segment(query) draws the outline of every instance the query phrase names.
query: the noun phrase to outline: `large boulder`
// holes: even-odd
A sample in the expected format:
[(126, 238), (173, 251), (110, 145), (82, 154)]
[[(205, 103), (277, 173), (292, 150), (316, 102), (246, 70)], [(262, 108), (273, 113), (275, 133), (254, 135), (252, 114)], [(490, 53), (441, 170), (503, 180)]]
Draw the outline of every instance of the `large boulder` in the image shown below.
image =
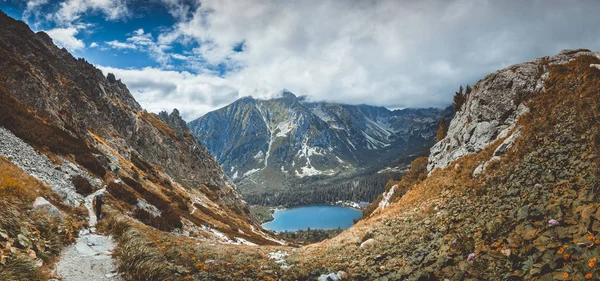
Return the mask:
[(49, 213), (51, 215), (57, 217), (62, 217), (63, 215), (60, 210), (53, 205), (44, 198), (43, 197), (39, 197), (34, 201), (32, 211), (45, 211)]

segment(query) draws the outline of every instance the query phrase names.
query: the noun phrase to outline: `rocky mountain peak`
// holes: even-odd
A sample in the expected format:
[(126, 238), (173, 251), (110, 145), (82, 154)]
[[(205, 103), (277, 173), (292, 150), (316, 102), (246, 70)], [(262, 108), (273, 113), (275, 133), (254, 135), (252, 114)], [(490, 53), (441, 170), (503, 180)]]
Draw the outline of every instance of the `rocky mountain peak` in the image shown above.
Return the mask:
[(296, 95), (291, 92), (291, 91), (283, 89), (281, 94), (283, 98), (290, 99), (296, 99), (297, 97)]
[(169, 115), (166, 111), (162, 111), (157, 115), (159, 119), (163, 121), (171, 128), (180, 133), (189, 132), (189, 130), (187, 127), (186, 123), (181, 116), (179, 111), (175, 108)]
[(54, 45), (53, 39), (45, 32), (44, 31), (40, 31), (35, 34), (41, 39), (41, 40), (50, 45)]

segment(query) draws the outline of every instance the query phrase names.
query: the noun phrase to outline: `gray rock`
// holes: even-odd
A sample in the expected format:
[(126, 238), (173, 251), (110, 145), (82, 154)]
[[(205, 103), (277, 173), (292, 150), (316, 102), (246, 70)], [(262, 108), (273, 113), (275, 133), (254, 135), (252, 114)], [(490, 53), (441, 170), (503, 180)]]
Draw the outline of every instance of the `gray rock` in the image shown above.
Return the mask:
[[(575, 50), (563, 50), (558, 55), (537, 59), (532, 62), (521, 63), (496, 72), (487, 76), (476, 83), (470, 95), (450, 123), (447, 136), (432, 147), (428, 161), (428, 171), (430, 172), (438, 168), (444, 168), (454, 161), (466, 155), (473, 154), (485, 149), (496, 140), (506, 137), (514, 128), (520, 116), (527, 113), (528, 109), (521, 101), (529, 94), (544, 91), (543, 84), (549, 73), (548, 65), (566, 63), (578, 56), (585, 55), (600, 56), (585, 49), (577, 49)], [(520, 135), (516, 134), (508, 138), (506, 142), (496, 151), (494, 156), (498, 156), (506, 152)], [(484, 170), (485, 163), (475, 171), (479, 173)]]
[(63, 215), (60, 210), (59, 210), (53, 205), (44, 198), (43, 197), (39, 197), (34, 201), (32, 210), (35, 211), (46, 211), (51, 215), (58, 217), (62, 217)]

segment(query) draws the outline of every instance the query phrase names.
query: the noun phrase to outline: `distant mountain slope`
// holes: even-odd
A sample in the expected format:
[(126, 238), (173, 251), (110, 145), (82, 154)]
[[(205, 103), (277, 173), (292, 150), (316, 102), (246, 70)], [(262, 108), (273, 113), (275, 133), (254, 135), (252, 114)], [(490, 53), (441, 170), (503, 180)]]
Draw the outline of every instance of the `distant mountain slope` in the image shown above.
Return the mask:
[(253, 195), (296, 188), (309, 185), (316, 185), (315, 181), (322, 181), (334, 177), (345, 177), (352, 181), (353, 175), (371, 167), (384, 168), (389, 165), (394, 166), (399, 160), (411, 155), (425, 152), (432, 145), (439, 120), (444, 115), (450, 119), (453, 113), (449, 110), (430, 109), (408, 109), (391, 111), (385, 108), (365, 105), (350, 105), (320, 102), (308, 102), (285, 90), (281, 97), (269, 100), (260, 100), (249, 97), (243, 98), (225, 107), (207, 114), (193, 121), (189, 122), (188, 126), (192, 131), (217, 159), (227, 174), (238, 183), (245, 197), (252, 202), (256, 199)]
[(113, 208), (158, 228), (169, 230), (179, 228), (190, 234), (219, 241), (232, 242), (238, 238), (258, 244), (272, 244), (270, 236), (261, 232), (256, 222), (248, 215), (249, 211), (232, 184), (208, 151), (190, 132), (176, 110), (169, 115), (165, 113), (157, 115), (145, 112), (135, 100), (125, 85), (112, 74), (106, 75), (83, 59), (76, 59), (69, 52), (54, 45), (51, 38), (44, 32), (33, 33), (25, 23), (15, 20), (0, 12), (0, 111), (0, 132), (0, 155), (9, 159), (20, 168), (39, 179), (49, 183), (52, 189), (61, 195), (64, 202), (75, 205), (83, 198), (69, 178), (78, 175), (86, 176), (96, 187), (107, 186), (109, 201)]

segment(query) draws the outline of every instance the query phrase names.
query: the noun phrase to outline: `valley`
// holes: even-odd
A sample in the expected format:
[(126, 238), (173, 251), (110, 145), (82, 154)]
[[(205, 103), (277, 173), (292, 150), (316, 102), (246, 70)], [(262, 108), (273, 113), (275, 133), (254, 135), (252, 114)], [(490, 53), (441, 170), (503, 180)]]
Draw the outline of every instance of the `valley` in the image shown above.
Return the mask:
[[(332, 50), (308, 43), (317, 29), (277, 28), (291, 18), (310, 28), (313, 18), (326, 17), (325, 31), (340, 18), (320, 14), (330, 6), (311, 5), (309, 17), (296, 18), (300, 9), (268, 9), (268, 2), (245, 6), (204, 1), (193, 9), (172, 0), (145, 6), (157, 18), (175, 20), (171, 27), (137, 28), (146, 18), (118, 18), (129, 6), (105, 8), (110, 1), (43, 2), (12, 3), (0, 2), (0, 201), (0, 281), (79, 281), (84, 280), (213, 281), (351, 281), (600, 280), (600, 53), (583, 48), (565, 49), (513, 64), (507, 53), (545, 50), (538, 43), (523, 42), (520, 51), (499, 52), (498, 42), (485, 41), (486, 55), (471, 53), (459, 62), (446, 61), (453, 53), (408, 49), (381, 27), (401, 28), (401, 24), (366, 25), (356, 19), (370, 11), (369, 23), (391, 11), (394, 19), (402, 9), (392, 1), (374, 11), (368, 2), (343, 22), (344, 27), (319, 37), (319, 41), (349, 33), (351, 39), (334, 43), (334, 60), (311, 69), (308, 60), (296, 61)], [(283, 90), (267, 98), (255, 84), (274, 84), (295, 84), (296, 79), (316, 90), (342, 94), (349, 104), (302, 96)], [(453, 103), (444, 109), (434, 107), (393, 109), (356, 103), (355, 101), (421, 99), (431, 105), (441, 96), (427, 91), (440, 86)], [(74, 54), (90, 57), (101, 55), (102, 62), (120, 63), (140, 59), (142, 51), (162, 61), (142, 69), (147, 77), (133, 79), (135, 68), (102, 67)], [(192, 94), (191, 105), (165, 111), (139, 104), (156, 98), (171, 108), (177, 96), (160, 92), (166, 89)], [(551, 19), (531, 17), (523, 1), (516, 7), (535, 23), (531, 38), (552, 21), (563, 23), (557, 14), (572, 15), (568, 9), (554, 9)], [(578, 44), (576, 27), (553, 29), (555, 47)], [(262, 51), (284, 68), (252, 75), (260, 61), (247, 57)], [(402, 54), (416, 57), (408, 74), (385, 69), (387, 59), (397, 64)], [(42, 20), (56, 24), (46, 31), (27, 21), (51, 4), (57, 6)], [(123, 43), (96, 35), (116, 27), (128, 29)], [(249, 28), (272, 20), (278, 23), (261, 29), (259, 44), (236, 21)], [(455, 6), (435, 20), (448, 25), (463, 17)], [(487, 72), (465, 88), (455, 81), (470, 81), (472, 61)], [(509, 42), (511, 28), (492, 29), (485, 24), (485, 32)], [(476, 25), (490, 14), (464, 13)], [(230, 5), (244, 11), (243, 15), (218, 13)], [(513, 10), (489, 2), (496, 14)], [(350, 66), (352, 75), (326, 74)], [(421, 6), (411, 22), (421, 18), (430, 7)], [(15, 7), (23, 8), (23, 20), (15, 20)], [(456, 47), (442, 35), (444, 51)], [(188, 123), (184, 119), (198, 112), (208, 112)], [(288, 60), (304, 71), (294, 76)], [(287, 38), (284, 44), (272, 44), (273, 36)], [(459, 50), (481, 42), (465, 40)], [(473, 29), (457, 29), (468, 39)], [(418, 79), (424, 64), (428, 79)], [(369, 48), (343, 48), (360, 43)], [(189, 67), (205, 66), (193, 74)], [(266, 11), (262, 21), (252, 18)], [(218, 95), (203, 95), (205, 91), (218, 91)], [(212, 39), (225, 32), (228, 38)], [(288, 32), (302, 40), (290, 40)], [(423, 58), (435, 62), (431, 68)], [(374, 59), (378, 67), (367, 66)], [(359, 95), (366, 88), (370, 96)], [(254, 95), (238, 98), (249, 91)]]

